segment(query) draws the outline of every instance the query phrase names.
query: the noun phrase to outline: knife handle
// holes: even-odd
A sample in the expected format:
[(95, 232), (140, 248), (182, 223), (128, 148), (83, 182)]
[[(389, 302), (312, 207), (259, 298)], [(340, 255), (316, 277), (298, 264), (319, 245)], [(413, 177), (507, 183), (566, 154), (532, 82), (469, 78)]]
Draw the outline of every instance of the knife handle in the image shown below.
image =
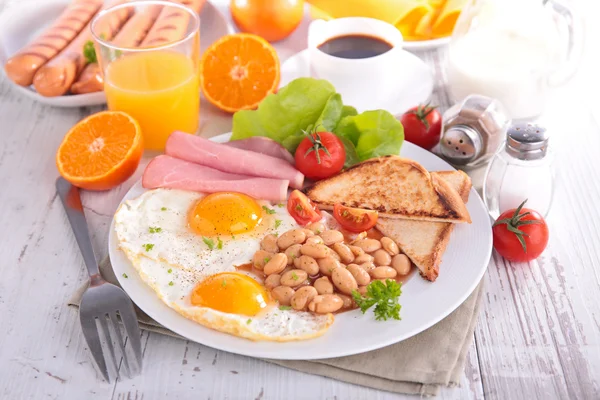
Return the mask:
[(80, 196), (79, 189), (62, 178), (58, 178), (56, 182), (57, 191), (67, 215), (70, 224), (79, 247), (89, 274), (93, 285), (96, 277), (100, 277), (98, 265), (94, 253)]

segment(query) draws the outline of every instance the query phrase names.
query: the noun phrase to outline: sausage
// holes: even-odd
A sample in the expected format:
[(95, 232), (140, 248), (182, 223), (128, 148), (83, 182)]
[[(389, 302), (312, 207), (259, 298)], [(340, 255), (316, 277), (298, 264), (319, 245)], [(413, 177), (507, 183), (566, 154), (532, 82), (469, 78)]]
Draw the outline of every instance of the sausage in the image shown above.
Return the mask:
[(100, 66), (96, 63), (91, 63), (86, 66), (75, 83), (74, 82), (69, 91), (74, 94), (82, 94), (89, 93), (98, 92), (103, 90), (103, 80), (101, 71)]
[[(155, 47), (170, 43), (182, 39), (187, 31), (190, 17), (189, 13), (170, 7), (165, 7), (159, 15), (156, 21), (139, 47)], [(206, 0), (179, 0), (177, 2), (186, 6), (198, 14)]]
[(102, 0), (74, 0), (62, 13), (54, 23), (43, 33), (10, 58), (8, 60), (5, 66), (5, 70), (7, 75), (12, 81), (21, 86), (28, 86), (32, 84), (36, 72), (53, 57), (57, 55), (86, 25), (101, 6), (103, 2)]
[(115, 36), (111, 43), (118, 47), (131, 48), (139, 46), (157, 19), (163, 7), (159, 5), (152, 5), (135, 14), (125, 23), (121, 29)]
[[(83, 52), (84, 46), (87, 42), (92, 40), (92, 35), (90, 27), (90, 23), (88, 23), (75, 39), (54, 58), (41, 68), (35, 75), (33, 80), (33, 84), (38, 93), (46, 97), (53, 97), (65, 94), (70, 88), (72, 84), (83, 69), (87, 62)], [(108, 15), (97, 22), (96, 32), (103, 35), (109, 41), (130, 16), (132, 9), (128, 7), (125, 7)], [(124, 0), (118, 0), (105, 7), (110, 7), (124, 2)]]
[[(160, 13), (162, 6), (158, 5), (150, 5), (140, 12), (136, 13), (126, 22), (110, 43), (118, 47), (129, 48), (134, 48), (138, 46), (144, 38)], [(70, 93), (79, 94), (97, 92), (103, 90), (103, 79), (101, 69), (97, 62), (87, 65), (77, 80), (70, 88)]]

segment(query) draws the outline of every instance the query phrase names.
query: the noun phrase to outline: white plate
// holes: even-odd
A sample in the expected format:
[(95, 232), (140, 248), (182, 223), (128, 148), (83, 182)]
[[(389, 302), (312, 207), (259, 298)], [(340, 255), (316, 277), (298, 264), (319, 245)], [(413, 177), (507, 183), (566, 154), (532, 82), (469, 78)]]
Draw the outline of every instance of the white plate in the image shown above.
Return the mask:
[[(402, 60), (403, 69), (399, 73), (399, 81), (393, 84), (397, 85), (396, 95), (391, 98), (384, 99), (376, 94), (365, 96), (363, 104), (349, 104), (355, 107), (359, 112), (376, 109), (384, 109), (395, 115), (399, 115), (416, 105), (426, 102), (429, 98), (433, 90), (434, 82), (431, 70), (421, 59), (407, 51), (402, 52), (403, 62)], [(311, 77), (311, 72), (308, 48), (288, 58), (281, 67), (281, 81), (280, 86), (286, 85), (291, 81), (300, 77)]]
[[(4, 74), (4, 65), (10, 56), (15, 53), (40, 34), (59, 16), (70, 0), (47, 0), (42, 2), (30, 1), (15, 2), (14, 5), (0, 15), (0, 68)], [(201, 24), (201, 52), (219, 38), (233, 32), (226, 19), (211, 2), (206, 2), (200, 14)], [(76, 107), (106, 104), (106, 99), (103, 92), (75, 95), (67, 95), (56, 97), (45, 97), (40, 95), (31, 87), (24, 87), (14, 84), (14, 88), (24, 95), (42, 103), (59, 107)]]
[[(444, 318), (454, 310), (469, 296), (480, 281), (488, 265), (492, 248), (492, 237), (490, 221), (484, 204), (473, 189), (467, 205), (473, 224), (460, 224), (456, 226), (441, 265), (439, 278), (433, 284), (416, 275), (405, 284), (401, 298), (401, 321), (376, 321), (371, 310), (363, 315), (358, 309), (337, 315), (331, 328), (322, 337), (305, 341), (283, 343), (265, 342), (254, 342), (212, 330), (185, 318), (164, 304), (142, 280), (124, 254), (118, 249), (113, 219), (109, 235), (109, 254), (114, 271), (122, 287), (142, 310), (161, 324), (184, 337), (196, 342), (225, 351), (250, 356), (275, 359), (315, 359), (345, 356), (364, 352), (383, 347), (406, 339), (423, 331)], [(430, 170), (451, 170), (451, 166), (431, 153), (405, 141), (400, 155), (416, 160)], [(145, 191), (138, 181), (127, 194), (122, 201), (138, 197)], [(225, 134), (211, 139), (219, 142), (228, 141), (230, 134)]]
[(433, 50), (447, 45), (450, 41), (450, 37), (445, 37), (443, 38), (435, 39), (419, 41), (403, 41), (403, 48), (406, 50), (413, 51)]

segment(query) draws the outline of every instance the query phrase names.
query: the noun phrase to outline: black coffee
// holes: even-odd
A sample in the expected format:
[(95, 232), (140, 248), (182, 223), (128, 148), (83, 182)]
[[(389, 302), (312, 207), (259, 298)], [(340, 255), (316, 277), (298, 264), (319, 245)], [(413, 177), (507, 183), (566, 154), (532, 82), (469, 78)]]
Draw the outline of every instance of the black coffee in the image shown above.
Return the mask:
[(392, 45), (380, 38), (372, 36), (356, 34), (354, 34), (331, 38), (317, 47), (325, 53), (336, 57), (350, 59), (360, 59), (373, 57), (387, 52), (392, 49)]

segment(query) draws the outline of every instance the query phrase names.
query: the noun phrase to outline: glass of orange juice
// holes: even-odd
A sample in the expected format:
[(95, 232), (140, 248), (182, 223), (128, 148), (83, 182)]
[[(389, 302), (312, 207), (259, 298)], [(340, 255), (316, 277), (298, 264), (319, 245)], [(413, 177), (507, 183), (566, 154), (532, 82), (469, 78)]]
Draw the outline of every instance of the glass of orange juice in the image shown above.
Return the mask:
[[(149, 150), (163, 150), (168, 136), (176, 130), (193, 134), (197, 131), (199, 123), (199, 54), (200, 44), (199, 29), (200, 23), (198, 13), (185, 6), (171, 1), (137, 1), (126, 2), (98, 13), (90, 25), (95, 41), (96, 54), (103, 76), (105, 92), (109, 110), (126, 112), (138, 121), (142, 130), (145, 148)], [(97, 33), (98, 27), (109, 25), (117, 13), (127, 13), (130, 17), (109, 42), (103, 35)]]

